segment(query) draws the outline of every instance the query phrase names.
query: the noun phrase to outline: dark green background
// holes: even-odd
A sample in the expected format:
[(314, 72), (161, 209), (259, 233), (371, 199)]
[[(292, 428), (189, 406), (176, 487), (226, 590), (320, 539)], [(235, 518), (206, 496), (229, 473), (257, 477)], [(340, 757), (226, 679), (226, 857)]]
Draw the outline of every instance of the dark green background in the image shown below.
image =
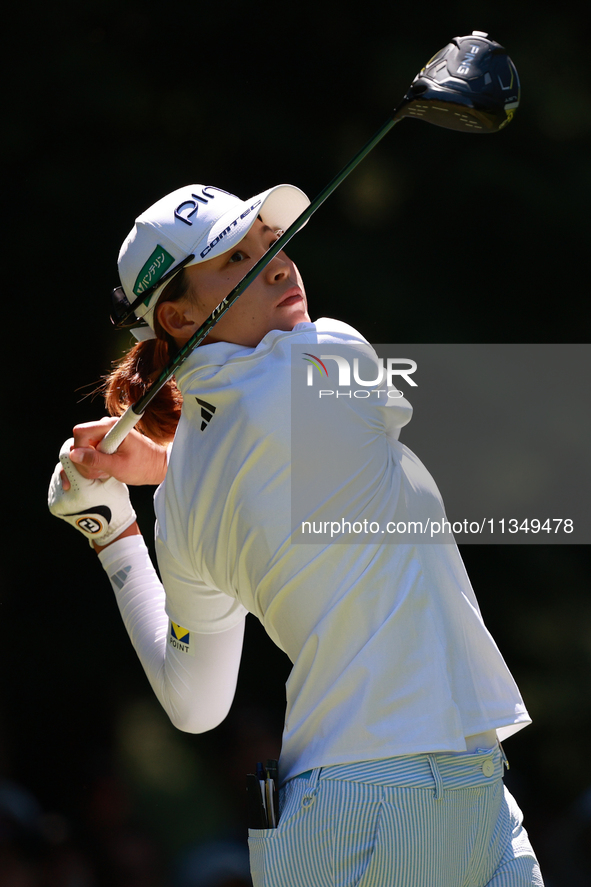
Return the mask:
[[(216, 184), (245, 197), (285, 180), (314, 196), (381, 125), (424, 63), (453, 36), (484, 29), (508, 48), (522, 79), (522, 104), (511, 127), (497, 135), (464, 135), (405, 120), (382, 142), (294, 240), (289, 250), (303, 272), (313, 316), (336, 316), (354, 324), (373, 342), (588, 342), (588, 213), (591, 179), (590, 100), (585, 26), (573, 2), (551, 7), (487, 0), (442, 4), (208, 3), (99, 2), (49, 4), (4, 14), (3, 170), (5, 183), (3, 272), (6, 337), (4, 400), (4, 578), (0, 604), (3, 662), (0, 698), (0, 762), (6, 778), (35, 797), (43, 814), (17, 822), (0, 802), (0, 875), (25, 870), (30, 883), (66, 887), (81, 882), (85, 886), (170, 884), (180, 854), (192, 843), (227, 836), (243, 841), (243, 775), (257, 759), (278, 754), (287, 666), (254, 623), (250, 627), (236, 705), (227, 722), (211, 734), (191, 738), (172, 730), (155, 702), (120, 621), (108, 584), (86, 543), (46, 513), (46, 488), (61, 445), (74, 423), (102, 416), (101, 400), (89, 397), (101, 376), (129, 345), (129, 336), (111, 331), (107, 295), (116, 281), (117, 250), (139, 212), (170, 190), (188, 183)], [(485, 617), (525, 696), (535, 723), (505, 745), (512, 767), (507, 780), (522, 806), (550, 886), (589, 884), (591, 803), (590, 709), (591, 643), (590, 551), (586, 546), (468, 546), (462, 550)], [(152, 526), (150, 491), (139, 491), (134, 500), (147, 536)], [(556, 451), (556, 472), (569, 459), (568, 444)]]

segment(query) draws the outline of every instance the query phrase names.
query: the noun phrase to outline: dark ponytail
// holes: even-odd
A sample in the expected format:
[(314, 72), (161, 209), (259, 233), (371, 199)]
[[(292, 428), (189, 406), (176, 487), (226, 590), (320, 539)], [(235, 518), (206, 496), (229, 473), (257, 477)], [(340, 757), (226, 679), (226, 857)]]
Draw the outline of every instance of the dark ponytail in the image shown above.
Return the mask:
[[(138, 342), (116, 364), (110, 375), (105, 378), (104, 395), (106, 407), (110, 415), (119, 416), (142, 396), (176, 352), (177, 346), (173, 339), (162, 328), (155, 317), (154, 327), (157, 338)], [(151, 402), (135, 428), (159, 444), (165, 445), (172, 440), (180, 417), (183, 397), (173, 378), (165, 384)], [(157, 303), (175, 301), (187, 296), (189, 291), (189, 280), (183, 268), (166, 286)]]

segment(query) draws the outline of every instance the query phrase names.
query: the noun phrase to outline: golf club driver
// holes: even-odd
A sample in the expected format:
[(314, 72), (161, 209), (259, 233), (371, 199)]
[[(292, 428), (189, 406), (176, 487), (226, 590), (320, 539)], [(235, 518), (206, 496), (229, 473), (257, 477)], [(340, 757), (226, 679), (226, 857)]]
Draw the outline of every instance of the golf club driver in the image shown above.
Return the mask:
[[(129, 407), (101, 442), (100, 450), (108, 454), (115, 452), (123, 440), (140, 419), (151, 401), (191, 353), (203, 340), (223, 315), (266, 266), (284, 247), (340, 184), (389, 131), (395, 125), (406, 117), (413, 117), (448, 129), (473, 133), (487, 133), (499, 131), (510, 122), (519, 103), (520, 89), (517, 72), (505, 49), (481, 31), (473, 31), (472, 35), (455, 38), (432, 58), (414, 79), (407, 93), (387, 121), (266, 252), (178, 352), (140, 399)], [(112, 294), (112, 319), (117, 328), (133, 325), (127, 322), (133, 317), (135, 304), (130, 304), (121, 287), (117, 287)], [(149, 290), (142, 293), (141, 302), (152, 294)], [(170, 272), (171, 276), (179, 269), (178, 265)], [(162, 286), (161, 278), (155, 286)]]
[(394, 113), (394, 118), (413, 117), (446, 128), (464, 132), (485, 133), (498, 131), (510, 122), (519, 103), (520, 87), (517, 71), (501, 45), (489, 39), (484, 32), (474, 31), (471, 36), (455, 38), (432, 58), (414, 79), (406, 95)]

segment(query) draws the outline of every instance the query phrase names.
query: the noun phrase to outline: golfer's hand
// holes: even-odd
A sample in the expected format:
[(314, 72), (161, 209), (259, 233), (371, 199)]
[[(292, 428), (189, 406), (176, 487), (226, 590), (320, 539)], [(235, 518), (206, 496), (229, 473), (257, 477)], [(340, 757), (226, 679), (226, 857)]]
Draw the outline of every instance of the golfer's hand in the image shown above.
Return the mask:
[(60, 450), (60, 460), (55, 468), (49, 485), (48, 498), (49, 510), (53, 515), (66, 521), (83, 534), (94, 548), (99, 551), (123, 535), (139, 533), (136, 521), (136, 514), (131, 504), (127, 485), (113, 478), (105, 480), (84, 478), (71, 462), (69, 455), (73, 439), (68, 439)]
[[(98, 421), (77, 425), (73, 430), (73, 444), (68, 457), (84, 478), (104, 480), (111, 477), (128, 485), (159, 485), (165, 478), (167, 467), (167, 450), (133, 429), (124, 439), (116, 452), (110, 455), (104, 454), (98, 449), (100, 442), (115, 423), (116, 418), (105, 418)], [(61, 477), (64, 490), (69, 490), (69, 480), (64, 471)]]

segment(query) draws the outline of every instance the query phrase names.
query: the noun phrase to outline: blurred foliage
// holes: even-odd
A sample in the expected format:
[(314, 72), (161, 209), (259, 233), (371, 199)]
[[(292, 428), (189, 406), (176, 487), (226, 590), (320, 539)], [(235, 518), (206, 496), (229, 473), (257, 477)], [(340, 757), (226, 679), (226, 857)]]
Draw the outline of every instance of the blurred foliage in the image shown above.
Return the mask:
[[(45, 491), (59, 446), (73, 424), (103, 414), (101, 401), (86, 397), (130, 340), (110, 330), (107, 305), (120, 244), (139, 212), (169, 190), (190, 182), (214, 183), (245, 196), (285, 180), (314, 196), (381, 125), (424, 63), (453, 36), (483, 28), (507, 47), (521, 75), (522, 105), (508, 130), (492, 137), (470, 137), (407, 120), (382, 142), (294, 240), (291, 251), (303, 272), (314, 315), (335, 315), (354, 324), (373, 341), (460, 342), (577, 342), (587, 338), (586, 224), (591, 185), (589, 81), (584, 28), (574, 4), (538, 8), (501, 1), (342, 6), (305, 1), (296, 5), (93, 0), (5, 10), (4, 160), (8, 248), (5, 284), (18, 295), (17, 318), (28, 318), (10, 355), (24, 398), (36, 404), (25, 420), (23, 456), (10, 474), (7, 501), (17, 503), (5, 549), (20, 564), (4, 585), (0, 602), (5, 662), (0, 705), (4, 716), (1, 749), (4, 772), (68, 822), (106, 861), (86, 882), (115, 884), (116, 852), (97, 825), (97, 787), (115, 778), (114, 804), (127, 824), (141, 823), (166, 858), (177, 850), (170, 835), (204, 830), (188, 813), (191, 795), (213, 760), (235, 808), (213, 811), (211, 824), (226, 819), (233, 834), (241, 830), (240, 780), (249, 763), (234, 750), (230, 778), (222, 776), (232, 748), (249, 754), (278, 748), (287, 664), (252, 624), (234, 716), (210, 737), (173, 737), (159, 717), (98, 565), (83, 544), (45, 513)], [(589, 883), (581, 843), (591, 816), (580, 799), (591, 786), (588, 746), (591, 657), (588, 547), (522, 545), (508, 548), (471, 546), (463, 553), (487, 621), (521, 686), (536, 723), (508, 743), (512, 780), (553, 885)], [(185, 775), (166, 801), (161, 782), (144, 778), (173, 760)], [(156, 744), (131, 761), (128, 738), (141, 722)], [(138, 511), (148, 535), (152, 521), (150, 491), (137, 491)], [(252, 690), (263, 681), (265, 705), (253, 712)], [(36, 539), (16, 541), (32, 523)]]

